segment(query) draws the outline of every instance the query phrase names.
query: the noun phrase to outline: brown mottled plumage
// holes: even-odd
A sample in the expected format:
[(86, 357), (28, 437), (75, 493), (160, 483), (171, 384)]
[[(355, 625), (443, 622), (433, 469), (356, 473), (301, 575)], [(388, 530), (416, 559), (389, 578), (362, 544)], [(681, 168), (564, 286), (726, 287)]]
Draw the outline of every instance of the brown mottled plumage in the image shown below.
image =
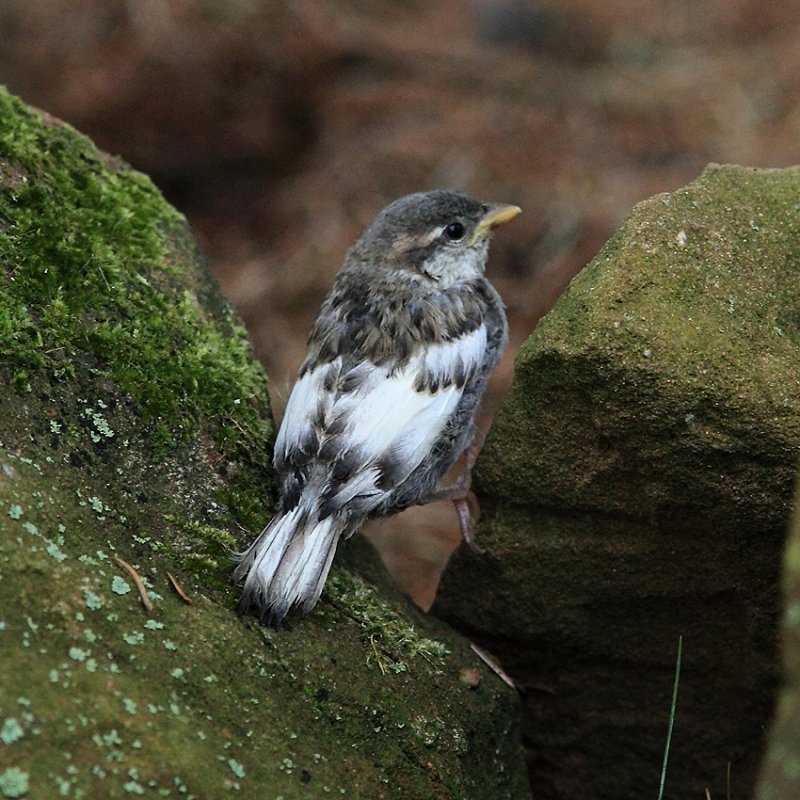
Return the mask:
[[(278, 626), (294, 604), (309, 612), (320, 597), (339, 538), (350, 536), (369, 517), (385, 516), (435, 498), (440, 480), (471, 441), (477, 405), (508, 338), (502, 301), (484, 276), (490, 232), (520, 212), (515, 206), (485, 204), (461, 193), (439, 191), (410, 195), (392, 203), (370, 224), (348, 254), (311, 330), (308, 353), (290, 397), (276, 443), (274, 463), (282, 485), (278, 513), (242, 557), (233, 578), (245, 581), (241, 609), (255, 605), (263, 618)], [(446, 494), (457, 503), (463, 528), (466, 484), (463, 492)]]

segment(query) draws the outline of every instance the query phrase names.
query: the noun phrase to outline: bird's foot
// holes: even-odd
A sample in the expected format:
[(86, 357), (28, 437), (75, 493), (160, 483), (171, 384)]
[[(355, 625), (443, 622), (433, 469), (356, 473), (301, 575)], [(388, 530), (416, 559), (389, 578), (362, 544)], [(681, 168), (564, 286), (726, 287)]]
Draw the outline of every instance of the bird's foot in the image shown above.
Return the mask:
[(477, 499), (471, 490), (472, 470), (483, 443), (484, 436), (476, 431), (471, 442), (464, 452), (464, 470), (459, 478), (451, 486), (441, 487), (435, 492), (434, 499), (447, 499), (453, 502), (459, 520), (462, 536), (467, 545), (473, 552), (480, 553), (486, 552), (475, 543), (474, 530), (480, 515), (480, 510)]
[(474, 530), (480, 515), (480, 511), (478, 503), (474, 494), (469, 490), (465, 496), (452, 499), (459, 520), (462, 536), (468, 547), (474, 552), (478, 554), (482, 554), (486, 551), (475, 543)]
[(472, 477), (468, 474), (464, 474), (452, 485), (438, 489), (433, 498), (452, 501), (458, 517), (462, 536), (469, 548), (477, 553), (485, 552), (475, 544), (474, 532), (480, 513), (478, 502), (474, 494), (470, 489)]

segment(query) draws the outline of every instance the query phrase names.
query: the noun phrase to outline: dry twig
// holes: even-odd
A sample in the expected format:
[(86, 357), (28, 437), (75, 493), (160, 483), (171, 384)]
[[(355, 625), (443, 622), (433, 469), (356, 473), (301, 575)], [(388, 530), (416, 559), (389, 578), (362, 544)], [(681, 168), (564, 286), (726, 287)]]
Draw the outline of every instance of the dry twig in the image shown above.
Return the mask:
[(123, 569), (131, 578), (135, 584), (145, 610), (150, 614), (153, 609), (153, 604), (149, 597), (147, 590), (138, 572), (129, 564), (121, 558), (114, 556), (115, 563)]
[(183, 602), (189, 605), (193, 605), (193, 600), (189, 597), (173, 574), (168, 571), (166, 574), (173, 588)]
[(507, 685), (512, 689), (519, 690), (519, 686), (515, 682), (502, 668), (495, 659), (490, 656), (488, 652), (474, 643), (470, 643), (470, 647), (481, 660)]

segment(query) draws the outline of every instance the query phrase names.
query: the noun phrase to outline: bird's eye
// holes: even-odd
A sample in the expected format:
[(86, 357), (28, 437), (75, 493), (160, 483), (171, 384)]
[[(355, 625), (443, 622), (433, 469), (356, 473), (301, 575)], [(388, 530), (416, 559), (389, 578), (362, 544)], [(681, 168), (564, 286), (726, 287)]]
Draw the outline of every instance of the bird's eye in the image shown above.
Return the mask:
[(465, 228), (463, 224), (459, 222), (454, 222), (447, 225), (444, 230), (445, 236), (451, 241), (458, 241), (464, 238), (465, 232)]

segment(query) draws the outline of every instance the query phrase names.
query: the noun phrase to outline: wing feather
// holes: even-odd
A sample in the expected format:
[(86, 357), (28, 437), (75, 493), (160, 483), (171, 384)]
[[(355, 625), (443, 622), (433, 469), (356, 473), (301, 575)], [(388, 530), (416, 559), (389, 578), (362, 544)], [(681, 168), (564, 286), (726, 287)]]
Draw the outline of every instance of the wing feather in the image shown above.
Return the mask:
[[(456, 408), (470, 379), (480, 373), (487, 349), (486, 327), (482, 325), (473, 331), (449, 342), (434, 344), (421, 351), (400, 368), (363, 362), (348, 370), (344, 370), (342, 357), (306, 372), (293, 387), (276, 443), (276, 461), (292, 462), (292, 452), (314, 433), (319, 443), (319, 452), (330, 465), (326, 491), (329, 512), (356, 498), (363, 498), (368, 508), (376, 507), (394, 487), (379, 488), (381, 472), (375, 465), (388, 457), (398, 467), (394, 471), (395, 483), (403, 480), (424, 461)], [(346, 460), (348, 469), (342, 471), (341, 464)]]
[(322, 370), (306, 371), (295, 383), (285, 409), (283, 419), (276, 438), (275, 447), (275, 462), (279, 465), (289, 460), (291, 451), (299, 445), (310, 426), (311, 415), (316, 412), (319, 402), (326, 400), (321, 386), (324, 379)]

